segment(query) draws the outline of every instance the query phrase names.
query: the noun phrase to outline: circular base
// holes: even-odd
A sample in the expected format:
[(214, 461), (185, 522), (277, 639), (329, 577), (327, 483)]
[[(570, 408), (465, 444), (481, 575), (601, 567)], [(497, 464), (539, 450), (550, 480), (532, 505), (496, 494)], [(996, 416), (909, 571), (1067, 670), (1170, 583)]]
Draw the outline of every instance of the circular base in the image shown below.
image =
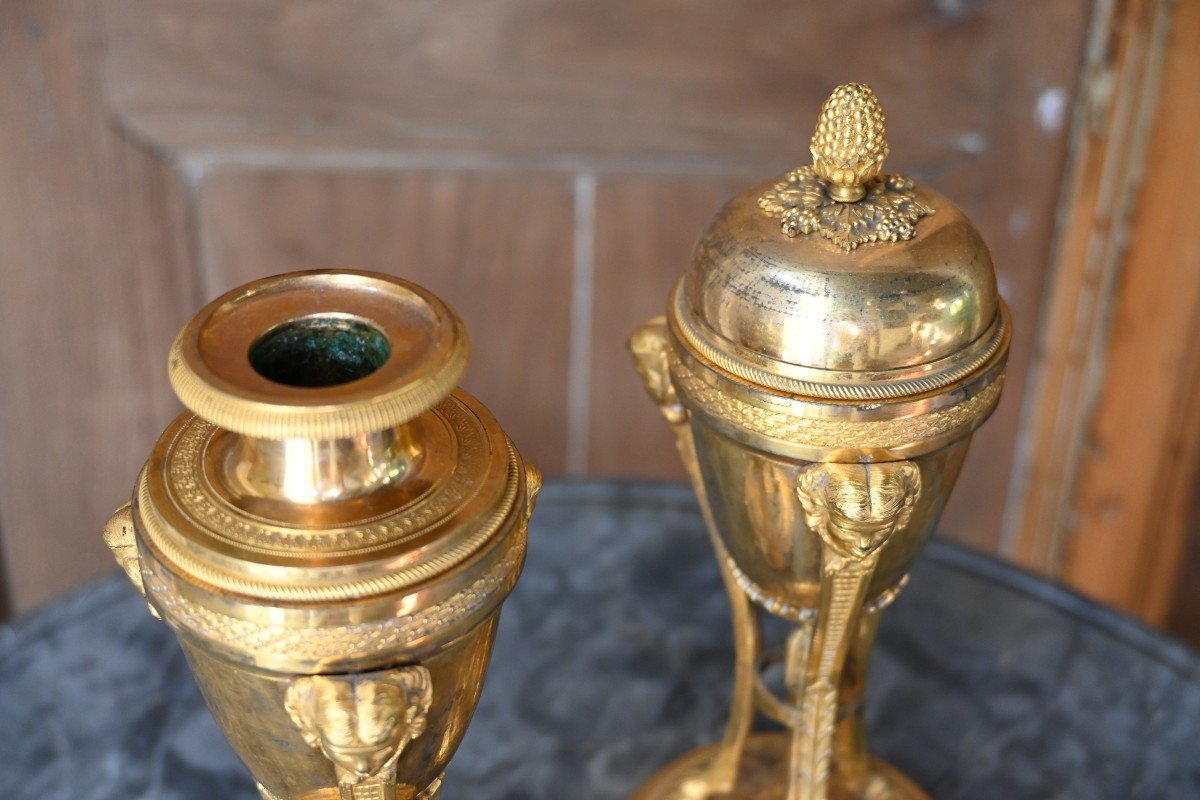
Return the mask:
[[(656, 774), (634, 794), (631, 800), (785, 800), (787, 795), (790, 733), (759, 733), (751, 736), (744, 751), (736, 785), (729, 793), (709, 794), (704, 780), (708, 767), (721, 746), (715, 744), (688, 753)], [(929, 796), (895, 768), (874, 758), (871, 777), (857, 790), (840, 785), (835, 774), (830, 777), (829, 800), (930, 800)]]

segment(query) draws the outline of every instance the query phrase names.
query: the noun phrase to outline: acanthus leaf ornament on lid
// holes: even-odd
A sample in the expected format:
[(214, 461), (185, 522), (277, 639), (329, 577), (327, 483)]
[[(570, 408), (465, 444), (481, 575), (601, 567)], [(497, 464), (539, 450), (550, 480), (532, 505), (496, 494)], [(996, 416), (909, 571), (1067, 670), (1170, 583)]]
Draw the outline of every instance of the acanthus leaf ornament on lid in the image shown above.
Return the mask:
[(792, 170), (758, 200), (761, 209), (780, 220), (782, 233), (789, 237), (816, 232), (847, 252), (869, 242), (908, 240), (915, 236), (917, 221), (935, 210), (915, 198), (912, 181), (902, 175), (880, 175), (881, 166), (889, 151), (886, 141), (886, 120), (876, 94), (865, 84), (851, 83), (837, 87), (823, 106), (810, 147), (814, 165)]

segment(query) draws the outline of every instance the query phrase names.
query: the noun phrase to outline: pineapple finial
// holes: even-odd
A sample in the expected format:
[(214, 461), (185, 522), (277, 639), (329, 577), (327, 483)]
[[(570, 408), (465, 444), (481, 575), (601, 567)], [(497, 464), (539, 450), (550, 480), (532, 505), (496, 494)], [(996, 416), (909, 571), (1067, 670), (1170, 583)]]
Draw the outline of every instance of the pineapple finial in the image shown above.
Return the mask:
[(885, 118), (878, 98), (870, 87), (859, 83), (848, 83), (837, 87), (823, 105), (811, 143), (814, 172), (829, 183), (829, 196), (840, 202), (856, 202), (864, 196), (867, 183), (877, 176), (889, 151), (885, 138)]

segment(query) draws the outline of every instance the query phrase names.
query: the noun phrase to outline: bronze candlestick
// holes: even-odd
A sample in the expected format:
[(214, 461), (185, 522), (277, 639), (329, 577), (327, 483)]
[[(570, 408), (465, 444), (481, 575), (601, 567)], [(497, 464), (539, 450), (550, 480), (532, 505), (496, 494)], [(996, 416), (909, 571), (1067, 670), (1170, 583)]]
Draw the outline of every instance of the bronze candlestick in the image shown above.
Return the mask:
[(406, 800), (435, 798), (445, 769), (473, 714), (489, 659), (499, 611), (523, 564), (527, 525), (540, 480), (480, 402), (456, 388), (468, 358), (468, 336), (454, 311), (424, 289), (386, 275), (320, 270), (268, 278), (233, 290), (201, 310), (178, 335), (168, 360), (172, 385), (188, 410), (164, 432), (137, 481), (132, 502), (118, 510), (105, 528), (105, 539), (154, 612), (174, 629), (215, 719), (253, 776), (265, 800)]
[[(667, 313), (638, 330), (629, 343), (646, 388), (672, 427), (704, 514), (733, 609), (736, 656), (732, 709), (724, 741), (687, 755), (654, 777), (634, 796), (639, 800), (722, 798), (745, 800), (918, 800), (926, 795), (898, 771), (868, 754), (862, 724), (863, 689), (880, 613), (902, 588), (911, 564), (930, 536), (954, 483), (973, 431), (993, 412), (1000, 395), (1009, 340), (1008, 310), (998, 295), (991, 257), (977, 230), (946, 198), (901, 176), (879, 174), (887, 149), (881, 104), (867, 86), (849, 83), (836, 89), (822, 109), (811, 147), (813, 164), (740, 194), (718, 213), (697, 244), (693, 264), (672, 290)], [(787, 697), (777, 696), (763, 681), (758, 607), (794, 624), (782, 655)], [(756, 709), (784, 726), (786, 733), (751, 733)]]

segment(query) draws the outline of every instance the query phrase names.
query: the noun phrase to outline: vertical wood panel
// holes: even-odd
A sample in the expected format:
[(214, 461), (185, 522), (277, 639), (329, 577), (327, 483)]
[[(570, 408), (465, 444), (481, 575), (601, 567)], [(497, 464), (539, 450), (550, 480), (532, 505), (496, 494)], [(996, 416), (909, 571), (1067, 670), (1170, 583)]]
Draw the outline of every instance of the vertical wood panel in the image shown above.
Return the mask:
[(1157, 115), (1147, 147), (1144, 176), (1118, 281), (1098, 403), (1089, 425), (1073, 505), (1063, 574), (1069, 583), (1160, 624), (1168, 614), (1189, 535), (1200, 466), (1200, 355), (1195, 344), (1200, 336), (1200, 248), (1195, 239), (1195, 211), (1189, 199), (1200, 183), (1200, 154), (1194, 128), (1200, 117), (1200, 72), (1197, 68), (1200, 45), (1200, 3), (1176, 4), (1168, 42)]
[(0, 314), (0, 486), (4, 556), (16, 612), (23, 611), (86, 578), (113, 569), (99, 533), (107, 514), (129, 496), (137, 469), (171, 410), (165, 389), (166, 347), (188, 301), (192, 281), (180, 247), (184, 242), (182, 184), (172, 169), (110, 128), (97, 83), (98, 26), (95, 5), (84, 1), (0, 5), (0, 122), (0, 241), (5, 242)]
[(714, 214), (729, 198), (751, 182), (750, 178), (651, 176), (622, 175), (602, 178), (597, 187), (596, 218), (596, 263), (590, 385), (589, 470), (594, 474), (682, 480), (685, 476), (671, 433), (640, 384), (625, 344), (632, 331), (651, 317), (665, 313), (669, 289), (690, 263), (695, 240)]
[[(1071, 530), (1078, 530), (1074, 502), (1081, 461), (1088, 445), (1089, 428), (1108, 364), (1105, 352), (1109, 338), (1109, 319), (1128, 236), (1130, 219), (1142, 170), (1145, 138), (1157, 97), (1164, 31), (1172, 3), (1167, 0), (1131, 0), (1102, 7), (1111, 15), (1096, 29), (1077, 118), (1077, 150), (1063, 201), (1064, 215), (1043, 324), (1038, 332), (1037, 381), (1029, 395), (1021, 458), (1016, 465), (1007, 534), (1013, 555), (1030, 567), (1051, 574), (1063, 573), (1065, 545)], [(1155, 317), (1153, 324), (1160, 327), (1165, 321)], [(1159, 328), (1169, 336), (1176, 330)]]
[[(991, 4), (993, 28), (979, 46), (991, 55), (943, 65), (919, 91), (942, 96), (947, 104), (980, 102), (985, 122), (976, 132), (983, 135), (987, 148), (975, 151), (971, 169), (949, 169), (952, 159), (927, 178), (965, 211), (980, 230), (993, 255), (1001, 291), (1013, 313), (1013, 333), (1004, 396), (990, 420), (977, 433), (941, 523), (942, 530), (989, 552), (1000, 549), (1018, 435), (1025, 423), (1024, 406), (1038, 330), (1042, 322), (1044, 293), (1054, 233), (1058, 219), (1062, 180), (1067, 167), (1072, 104), (1078, 90), (1083, 44), (1089, 24), (1089, 6), (1065, 3), (1015, 4)], [(969, 67), (984, 69), (981, 84), (987, 91), (976, 98), (943, 92), (939, 85), (947, 73)], [(892, 168), (899, 169), (904, 155), (893, 147)], [(973, 150), (969, 137), (963, 141), (964, 156)], [(919, 118), (927, 128), (937, 115)]]
[(1200, 506), (1193, 492), (1189, 502), (1180, 504), (1188, 532), (1188, 540), (1185, 545), (1184, 556), (1178, 564), (1171, 567), (1171, 572), (1175, 573), (1176, 579), (1171, 589), (1171, 606), (1163, 624), (1168, 630), (1190, 642), (1195, 647), (1200, 648)]
[(572, 265), (573, 205), (569, 177), (521, 176), (495, 173), (258, 171), (251, 169), (225, 169), (204, 180), (201, 191), (202, 244), (208, 293), (213, 296), (251, 279), (295, 269), (338, 267), (389, 272), (422, 284), (451, 304), (463, 317), (472, 340), (473, 353), (464, 386), (489, 406), (525, 455), (551, 474), (561, 472), (566, 459), (566, 385)]

